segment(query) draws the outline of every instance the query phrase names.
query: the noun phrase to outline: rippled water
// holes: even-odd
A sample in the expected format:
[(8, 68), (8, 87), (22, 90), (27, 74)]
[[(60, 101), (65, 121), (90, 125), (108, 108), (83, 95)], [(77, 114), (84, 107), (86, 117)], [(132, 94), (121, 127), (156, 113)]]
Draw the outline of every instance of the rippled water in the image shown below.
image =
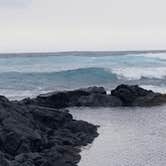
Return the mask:
[(100, 134), (95, 140), (92, 145), (86, 147), (81, 153), (82, 159), (78, 166), (166, 166), (166, 106), (160, 106), (162, 107), (144, 108), (100, 108), (96, 109), (84, 108), (79, 109), (74, 107), (71, 112), (75, 118), (85, 120), (90, 122), (101, 126), (98, 130)]
[(0, 54), (0, 95), (4, 95), (11, 99), (21, 99), (27, 97), (34, 97), (39, 94), (57, 90), (66, 90), (79, 88), (83, 87), (94, 86), (104, 86), (108, 90), (114, 88), (118, 85), (123, 83), (130, 84), (135, 84), (158, 91), (166, 92), (166, 52), (157, 52), (152, 54), (151, 52), (144, 53), (136, 52), (113, 52), (115, 53), (107, 52), (89, 52), (85, 54), (84, 52), (77, 52), (73, 55), (70, 51), (66, 53), (52, 53), (51, 55), (47, 53), (37, 54), (34, 53), (21, 55), (19, 54), (6, 55)]

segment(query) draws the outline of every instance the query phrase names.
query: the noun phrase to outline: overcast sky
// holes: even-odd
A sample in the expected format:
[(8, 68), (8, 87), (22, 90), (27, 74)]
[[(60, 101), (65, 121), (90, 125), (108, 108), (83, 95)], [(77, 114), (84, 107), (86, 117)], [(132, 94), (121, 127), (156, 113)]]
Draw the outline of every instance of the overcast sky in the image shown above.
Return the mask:
[(0, 0), (0, 52), (12, 52), (35, 51), (56, 51), (79, 50), (128, 50), (151, 49), (166, 49), (166, 0)]

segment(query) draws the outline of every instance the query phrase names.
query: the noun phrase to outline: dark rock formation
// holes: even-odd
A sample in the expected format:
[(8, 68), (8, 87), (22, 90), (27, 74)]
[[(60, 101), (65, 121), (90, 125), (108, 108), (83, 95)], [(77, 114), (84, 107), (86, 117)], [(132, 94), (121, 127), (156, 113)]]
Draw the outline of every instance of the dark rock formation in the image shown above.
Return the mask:
[(93, 125), (83, 121), (77, 121), (73, 119), (71, 114), (69, 114), (67, 110), (60, 110), (42, 107), (35, 105), (25, 105), (18, 102), (11, 102), (6, 98), (0, 95), (0, 166), (76, 166), (80, 159), (80, 146), (86, 145), (92, 142), (97, 135), (97, 127)]
[(136, 98), (134, 102), (133, 101), (132, 106), (147, 106), (145, 107), (150, 106), (155, 106), (159, 105), (166, 104), (166, 96), (165, 94), (155, 93), (149, 93), (148, 95), (141, 97)]
[(166, 103), (166, 95), (164, 94), (156, 93), (150, 90), (146, 90), (136, 85), (120, 85), (115, 89), (111, 91), (111, 95), (114, 96), (115, 96), (121, 100), (123, 104), (123, 106), (155, 106), (160, 105)]
[(39, 105), (43, 106), (47, 106), (57, 108), (62, 108), (76, 106), (84, 106), (81, 99), (83, 98), (85, 101), (85, 97), (88, 100), (91, 95), (106, 95), (106, 92), (104, 88), (102, 87), (92, 87), (85, 89), (81, 89), (70, 91), (59, 92), (51, 93), (46, 94), (38, 96), (35, 101)]
[(121, 106), (122, 104), (121, 100), (118, 98), (114, 96), (103, 94), (91, 94), (87, 96), (83, 96), (77, 99), (77, 103), (80, 103), (76, 105), (77, 107), (77, 105), (82, 106), (97, 107), (110, 107)]
[(122, 103), (120, 99), (114, 96), (108, 95), (106, 93), (105, 89), (102, 87), (88, 87), (90, 88), (81, 89), (70, 91), (56, 92), (40, 95), (37, 98), (33, 99), (25, 99), (21, 101), (21, 103), (28, 104), (38, 105), (46, 107), (59, 108), (71, 107), (76, 106), (89, 106), (93, 107), (104, 106), (118, 106), (122, 105)]
[(152, 93), (152, 91), (145, 90), (141, 88), (140, 88), (136, 85), (132, 86), (126, 85), (121, 85), (119, 86), (115, 89), (111, 91), (111, 95), (115, 96), (121, 99), (124, 105), (131, 105), (133, 103), (135, 99), (139, 97), (143, 97), (149, 94), (150, 93)]
[(121, 85), (111, 91), (111, 95), (106, 94), (105, 89), (101, 87), (92, 87), (85, 89), (81, 89), (70, 91), (57, 92), (40, 95), (34, 99), (25, 99), (21, 101), (15, 101), (11, 102), (6, 98), (0, 95), (0, 166), (76, 166), (80, 159), (80, 147), (92, 142), (97, 135), (97, 127), (93, 125), (83, 121), (74, 120), (71, 114), (68, 113), (68, 110), (64, 110), (65, 107), (78, 106), (84, 106), (97, 107), (102, 106), (106, 107), (121, 106), (153, 106), (166, 103), (166, 95), (143, 89), (135, 85), (131, 86), (127, 85)]
[(20, 102), (26, 104), (38, 105), (46, 107), (59, 108), (71, 107), (76, 106), (80, 106), (99, 107), (103, 107), (128, 106), (153, 106), (162, 104), (166, 103), (166, 95), (158, 93), (154, 93), (154, 92), (150, 90), (146, 90), (136, 85), (119, 85), (118, 87), (111, 91), (111, 95), (108, 95), (103, 87), (92, 87), (85, 89), (81, 89), (70, 91), (57, 92), (40, 95), (37, 98), (33, 99), (24, 99), (24, 100)]

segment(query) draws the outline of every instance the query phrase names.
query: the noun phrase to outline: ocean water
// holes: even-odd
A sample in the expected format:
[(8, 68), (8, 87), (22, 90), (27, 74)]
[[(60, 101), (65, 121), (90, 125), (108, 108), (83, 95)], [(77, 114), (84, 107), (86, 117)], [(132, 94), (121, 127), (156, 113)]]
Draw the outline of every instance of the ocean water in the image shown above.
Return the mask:
[[(147, 89), (151, 89), (157, 92), (166, 93), (166, 52), (85, 52), (68, 52), (64, 53), (54, 53), (48, 54), (44, 53), (32, 54), (0, 54), (0, 95), (4, 95), (13, 100), (28, 97), (34, 97), (39, 94), (57, 90), (66, 90), (92, 86), (104, 86), (108, 92), (113, 88), (122, 83), (131, 84), (138, 84)], [(99, 131), (99, 135), (92, 144), (84, 148), (81, 153), (82, 158), (78, 166), (162, 166), (166, 166), (166, 106), (160, 106), (162, 107), (142, 108), (120, 108), (98, 108), (94, 109), (86, 108), (72, 108), (70, 111), (76, 119), (80, 119), (88, 121), (95, 124), (100, 125)]]
[(98, 86), (104, 86), (108, 90), (113, 88), (122, 83), (133, 84), (138, 84), (143, 87), (147, 89), (151, 89), (155, 91), (166, 92), (166, 53), (162, 52), (85, 52), (67, 52), (63, 53), (53, 53), (49, 54), (45, 53), (32, 54), (0, 54), (0, 94), (8, 97), (11, 99), (21, 99), (25, 97), (33, 97), (41, 93), (45, 93), (50, 91), (61, 90), (66, 90), (97, 85)]
[(88, 121), (91, 123), (100, 125), (100, 128), (98, 129), (99, 135), (92, 144), (82, 149), (81, 154), (82, 158), (78, 166), (142, 166), (165, 166), (166, 164), (166, 106), (160, 106), (162, 107), (142, 108), (98, 108), (94, 109), (88, 108), (80, 108), (82, 109), (75, 108), (71, 109), (71, 113), (73, 114), (74, 118)]

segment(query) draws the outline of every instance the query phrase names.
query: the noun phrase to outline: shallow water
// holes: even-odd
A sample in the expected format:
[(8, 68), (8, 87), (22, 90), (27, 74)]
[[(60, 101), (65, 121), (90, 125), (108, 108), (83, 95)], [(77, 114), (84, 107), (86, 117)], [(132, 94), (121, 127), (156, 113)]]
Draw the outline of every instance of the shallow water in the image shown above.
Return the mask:
[(100, 134), (95, 140), (92, 145), (88, 146), (84, 148), (81, 154), (82, 158), (79, 164), (79, 166), (136, 166), (162, 166), (166, 165), (166, 106), (160, 106), (162, 107), (144, 108), (99, 108), (95, 109), (85, 108), (72, 108), (71, 112), (76, 119), (82, 119), (101, 126), (98, 130)]

